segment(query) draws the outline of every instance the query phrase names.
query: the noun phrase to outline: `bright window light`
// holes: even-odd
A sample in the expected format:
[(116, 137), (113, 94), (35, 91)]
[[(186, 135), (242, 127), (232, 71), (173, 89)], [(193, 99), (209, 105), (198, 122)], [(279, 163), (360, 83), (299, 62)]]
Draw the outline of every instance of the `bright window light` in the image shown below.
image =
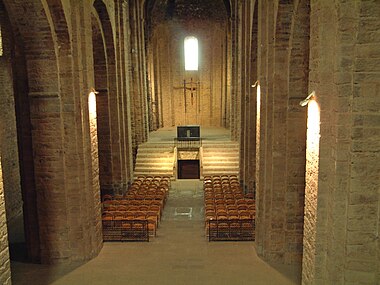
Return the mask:
[(190, 36), (185, 38), (184, 42), (185, 60), (185, 70), (198, 70), (198, 39), (192, 36)]

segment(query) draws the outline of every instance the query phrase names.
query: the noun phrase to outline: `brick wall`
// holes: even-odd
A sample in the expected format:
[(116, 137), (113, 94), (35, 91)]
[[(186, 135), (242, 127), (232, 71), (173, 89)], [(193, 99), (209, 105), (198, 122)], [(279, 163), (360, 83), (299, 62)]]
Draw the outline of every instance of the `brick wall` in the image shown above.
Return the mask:
[[(344, 148), (339, 154), (339, 159), (346, 162), (351, 162), (350, 183), (346, 183), (344, 177), (339, 181), (343, 185), (349, 184), (347, 215), (345, 219), (347, 238), (344, 250), (346, 254), (344, 268), (344, 279), (347, 284), (373, 284), (380, 281), (380, 253), (379, 230), (380, 212), (379, 208), (380, 202), (379, 189), (380, 155), (380, 31), (380, 3), (376, 1), (351, 1), (351, 3), (342, 3), (338, 6), (341, 17), (340, 22), (340, 34), (342, 53), (339, 62), (342, 71), (352, 66), (353, 73), (350, 86), (352, 91), (352, 128), (351, 132), (347, 132), (344, 122), (346, 118), (341, 116), (341, 127), (338, 134), (340, 139), (346, 141), (351, 137), (350, 160), (347, 160), (348, 148)], [(337, 104), (341, 106), (343, 113), (351, 101), (344, 103), (345, 95), (343, 99), (338, 98)], [(349, 29), (358, 30), (353, 46), (350, 40)], [(341, 96), (347, 92), (347, 84), (342, 84), (340, 91)], [(349, 7), (356, 5), (354, 10)], [(343, 72), (342, 77), (348, 75)]]
[(149, 124), (148, 115), (147, 90), (146, 79), (147, 74), (146, 70), (145, 51), (145, 30), (143, 18), (144, 16), (143, 8), (140, 1), (134, 0), (128, 4), (129, 8), (129, 18), (128, 22), (129, 26), (129, 45), (130, 50), (128, 66), (129, 75), (130, 83), (129, 81), (130, 91), (131, 121), (133, 145), (134, 155), (136, 155), (138, 145), (146, 141), (148, 137)]
[(2, 177), (1, 162), (0, 164), (0, 283), (6, 285), (11, 283), (10, 261), (9, 258), (8, 241), (7, 228), (6, 221), (7, 221), (6, 217), (4, 200), (4, 196), (3, 181)]
[(258, 7), (257, 3), (242, 2), (236, 7), (234, 6), (231, 17), (234, 21), (232, 33), (238, 35), (238, 44), (233, 44), (233, 61), (236, 65), (233, 69), (234, 86), (232, 96), (238, 99), (232, 101), (232, 108), (238, 118), (234, 118), (234, 123), (231, 127), (232, 138), (240, 141), (240, 179), (246, 191), (253, 192), (254, 190), (255, 179), (254, 175), (256, 167), (256, 105), (256, 89), (251, 87), (258, 78), (257, 71), (257, 56), (256, 54), (258, 46), (257, 42), (258, 16)]
[(299, 1), (299, 5), (294, 7), (294, 18), (292, 24), (291, 44), (289, 68), (289, 83), (288, 87), (289, 93), (287, 103), (288, 108), (287, 117), (287, 151), (286, 158), (288, 171), (286, 176), (287, 184), (287, 192), (285, 196), (287, 205), (286, 230), (286, 242), (289, 249), (286, 253), (287, 259), (301, 263), (302, 253), (303, 223), (303, 209), (305, 193), (305, 171), (306, 117), (306, 108), (300, 108), (299, 102), (309, 94), (308, 85), (309, 52), (310, 18), (310, 5), (309, 1)]
[(22, 214), (22, 200), (20, 180), (20, 174), (18, 158), (18, 146), (16, 125), (15, 102), (14, 91), (12, 77), (12, 63), (11, 59), (12, 39), (10, 28), (4, 8), (0, 4), (0, 15), (1, 19), (0, 24), (2, 28), (2, 36), (3, 54), (0, 58), (0, 87), (2, 91), (2, 95), (0, 97), (0, 109), (2, 110), (0, 113), (0, 143), (2, 155), (2, 165), (4, 172), (3, 176), (4, 188), (4, 195), (7, 202), (6, 205), (6, 210), (8, 219), (8, 223), (11, 223), (14, 219)]
[(102, 193), (112, 192), (113, 188), (112, 187), (112, 160), (111, 135), (109, 117), (109, 104), (108, 95), (109, 97), (108, 83), (107, 62), (104, 48), (103, 35), (104, 37), (100, 24), (100, 18), (96, 15), (92, 15), (92, 39), (94, 58), (94, 64), (95, 86), (96, 91), (99, 92), (96, 97), (97, 119), (98, 120), (97, 127), (99, 151), (99, 165), (100, 185)]
[[(31, 199), (31, 195), (25, 195), (26, 206), (38, 206), (37, 213), (29, 210), (26, 214), (27, 244), (35, 249), (38, 253), (31, 259), (45, 263), (71, 262), (77, 260), (87, 260), (97, 255), (102, 245), (100, 214), (100, 196), (98, 174), (97, 146), (95, 143), (94, 132), (90, 133), (87, 96), (90, 88), (94, 86), (91, 37), (91, 6), (78, 3), (73, 7), (67, 2), (65, 6), (68, 11), (76, 11), (70, 14), (70, 31), (67, 25), (65, 11), (60, 3), (48, 3), (46, 7), (34, 2), (33, 7), (24, 8), (29, 3), (9, 1), (6, 6), (15, 26), (14, 30), (19, 29), (18, 40), (28, 39), (22, 51), (25, 55), (27, 69), (24, 85), (25, 89), (19, 88), (19, 100), (30, 108), (31, 130), (33, 150), (33, 174), (35, 179), (36, 199)], [(30, 241), (30, 232), (37, 231), (38, 240)], [(25, 11), (30, 12), (32, 16), (24, 16)], [(23, 116), (28, 116), (27, 112), (19, 112)], [(46, 21), (51, 15), (53, 22)], [(33, 13), (33, 8), (40, 12)], [(18, 76), (15, 81), (21, 81)], [(15, 75), (20, 74), (20, 70)]]
[[(3, 178), (4, 184), (4, 194), (7, 202), (6, 207), (9, 224), (16, 218), (22, 214), (22, 199), (20, 181), (20, 175), (18, 159), (18, 147), (16, 125), (15, 106), (13, 94), (13, 87), (11, 84), (7, 86), (0, 83), (0, 87), (3, 91), (3, 96), (0, 97), (0, 108), (2, 110), (0, 117), (0, 132), (2, 157), (2, 161), (4, 172)], [(6, 62), (0, 58), (0, 78), (1, 76), (0, 82), (4, 83), (5, 82), (11, 83), (11, 70), (10, 61)]]
[[(177, 125), (198, 124), (205, 126), (226, 126), (228, 120), (226, 110), (227, 95), (225, 86), (227, 79), (227, 63), (226, 59), (227, 47), (226, 38), (227, 34), (226, 25), (227, 17), (223, 15), (222, 21), (220, 13), (216, 19), (210, 16), (205, 19), (198, 15), (195, 20), (178, 18), (167, 20), (160, 19), (161, 11), (159, 15), (152, 14), (155, 25), (149, 32), (149, 62), (154, 63), (151, 80), (155, 80), (150, 84), (155, 88), (150, 92), (154, 95), (152, 105), (156, 106), (156, 119), (158, 127), (169, 127)], [(199, 49), (199, 71), (185, 71), (184, 60), (184, 39), (188, 36), (194, 36), (198, 39)], [(225, 9), (224, 5), (213, 1), (213, 5), (220, 5), (219, 9)], [(184, 91), (184, 80), (186, 81), (186, 95)]]
[(307, 0), (293, 3), (271, 1), (259, 3), (258, 9), (259, 13), (258, 70), (261, 91), (259, 119), (261, 125), (257, 127), (256, 179), (257, 221), (257, 248), (260, 255), (269, 260), (274, 260), (290, 264), (301, 264), (302, 256), (303, 214), (305, 183), (304, 173), (305, 169), (305, 138), (306, 128), (305, 111), (298, 104), (308, 93), (307, 81), (308, 77), (309, 49), (308, 37), (309, 25), (309, 8)]
[[(321, 108), (321, 132), (318, 186), (315, 185), (314, 194), (306, 197), (308, 203), (305, 209), (305, 233), (303, 275), (303, 284), (375, 284), (379, 279), (379, 248), (378, 244), (379, 210), (378, 186), (379, 182), (379, 112), (377, 106), (379, 102), (379, 71), (378, 57), (379, 37), (375, 36), (380, 22), (377, 16), (380, 10), (380, 3), (367, 1), (348, 1), (344, 2), (312, 1), (311, 32), (311, 57), (310, 86), (316, 90)], [(314, 252), (314, 256), (309, 255)]]

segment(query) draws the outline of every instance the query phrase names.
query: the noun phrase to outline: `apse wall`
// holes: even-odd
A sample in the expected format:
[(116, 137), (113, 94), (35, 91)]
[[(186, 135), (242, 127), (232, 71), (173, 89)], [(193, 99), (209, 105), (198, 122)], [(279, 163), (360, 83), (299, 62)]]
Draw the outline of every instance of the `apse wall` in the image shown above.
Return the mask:
[[(227, 118), (226, 105), (228, 93), (226, 86), (228, 82), (226, 57), (228, 48), (226, 27), (224, 23), (202, 20), (184, 24), (179, 21), (168, 21), (155, 27), (150, 50), (150, 57), (154, 64), (152, 76), (154, 89), (152, 93), (151, 105), (156, 107), (157, 113), (155, 120), (160, 128), (187, 124), (199, 124), (205, 126), (224, 126), (229, 119)], [(184, 63), (184, 38), (191, 35), (198, 39), (199, 49), (199, 71), (186, 71)]]

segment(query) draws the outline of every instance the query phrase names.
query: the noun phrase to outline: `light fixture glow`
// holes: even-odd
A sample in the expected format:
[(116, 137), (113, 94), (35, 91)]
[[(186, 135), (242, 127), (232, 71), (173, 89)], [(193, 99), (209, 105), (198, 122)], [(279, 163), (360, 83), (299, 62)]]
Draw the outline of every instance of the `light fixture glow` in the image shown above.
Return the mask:
[(307, 132), (307, 149), (309, 153), (313, 153), (316, 156), (318, 156), (319, 150), (320, 128), (320, 112), (318, 103), (314, 100), (310, 100), (308, 103), (308, 111)]
[(260, 155), (261, 149), (260, 147), (261, 143), (261, 94), (261, 88), (259, 83), (257, 83), (256, 96), (257, 96), (256, 101), (256, 166), (257, 164), (256, 173), (256, 181), (260, 180), (259, 176), (260, 170), (260, 161), (261, 153)]
[(309, 94), (306, 98), (299, 103), (302, 107), (307, 105), (312, 98), (315, 97), (315, 91), (313, 91), (313, 92)]
[(312, 95), (304, 105), (308, 105), (307, 130), (306, 153), (305, 195), (304, 214), (305, 218), (303, 244), (308, 246), (303, 246), (303, 260), (310, 260), (315, 257), (315, 246), (317, 223), (318, 196), (319, 182), (319, 157), (320, 125), (320, 111), (318, 103), (314, 99), (311, 99)]
[(185, 38), (184, 43), (185, 64), (185, 70), (198, 70), (198, 39), (192, 36), (190, 36)]
[(261, 100), (261, 88), (259, 84), (257, 86), (257, 92), (256, 90), (257, 94), (257, 113), (260, 114)]
[(89, 93), (88, 102), (89, 109), (89, 113), (91, 117), (96, 117), (96, 96), (97, 92), (94, 90)]

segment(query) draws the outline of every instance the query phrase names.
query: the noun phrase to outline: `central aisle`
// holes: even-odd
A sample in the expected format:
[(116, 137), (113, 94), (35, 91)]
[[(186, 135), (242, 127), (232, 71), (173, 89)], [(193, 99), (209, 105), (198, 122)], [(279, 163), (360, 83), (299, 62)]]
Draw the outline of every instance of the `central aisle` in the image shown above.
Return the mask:
[(168, 285), (172, 284), (181, 285), (239, 285), (243, 284), (268, 285), (287, 285), (300, 283), (300, 274), (293, 267), (281, 265), (274, 268), (257, 257), (254, 246), (254, 242), (208, 242), (204, 232), (203, 209), (203, 192), (201, 182), (194, 180), (180, 180), (172, 183), (172, 186), (156, 238), (152, 238), (150, 242), (106, 242), (99, 256), (87, 263), (76, 268), (59, 265), (53, 266), (24, 264), (12, 262), (12, 272), (15, 278), (13, 284), (30, 284), (83, 285), (87, 284), (96, 285), (125, 285)]

